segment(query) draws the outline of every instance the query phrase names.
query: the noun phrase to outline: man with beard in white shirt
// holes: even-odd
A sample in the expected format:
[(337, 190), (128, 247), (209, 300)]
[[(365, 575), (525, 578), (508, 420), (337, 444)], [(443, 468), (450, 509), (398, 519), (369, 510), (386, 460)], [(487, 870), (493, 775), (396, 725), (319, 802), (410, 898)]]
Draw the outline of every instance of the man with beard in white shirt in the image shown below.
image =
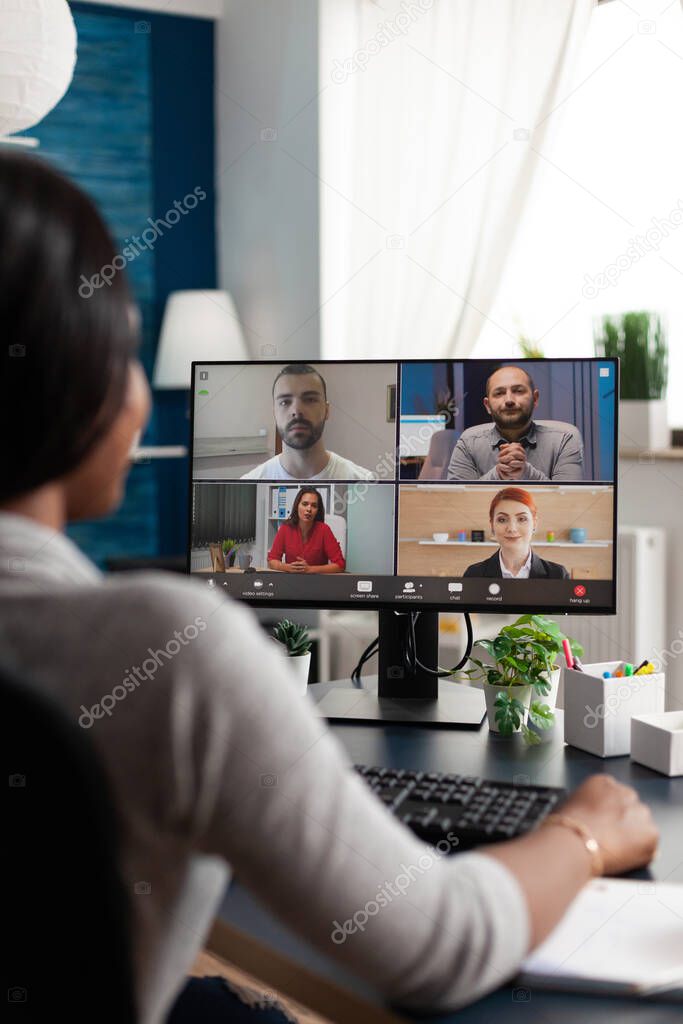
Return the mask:
[(365, 480), (374, 478), (372, 472), (326, 449), (323, 438), (325, 425), (330, 416), (330, 404), (327, 398), (326, 382), (319, 372), (309, 364), (297, 363), (287, 365), (280, 370), (273, 384), (273, 400), (275, 424), (283, 445), (282, 452), (243, 475), (241, 479), (304, 480), (310, 481), (326, 479), (345, 480)]

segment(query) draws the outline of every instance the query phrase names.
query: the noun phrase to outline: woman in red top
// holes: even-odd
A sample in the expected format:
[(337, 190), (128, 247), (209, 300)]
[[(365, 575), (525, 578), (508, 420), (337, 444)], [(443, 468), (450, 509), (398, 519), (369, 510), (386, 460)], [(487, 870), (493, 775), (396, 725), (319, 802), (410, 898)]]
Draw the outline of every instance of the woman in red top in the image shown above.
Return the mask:
[(268, 568), (278, 571), (312, 573), (338, 573), (345, 571), (345, 561), (339, 544), (329, 526), (324, 523), (324, 505), (320, 494), (315, 488), (302, 488), (296, 496), (289, 519), (280, 526), (268, 555)]

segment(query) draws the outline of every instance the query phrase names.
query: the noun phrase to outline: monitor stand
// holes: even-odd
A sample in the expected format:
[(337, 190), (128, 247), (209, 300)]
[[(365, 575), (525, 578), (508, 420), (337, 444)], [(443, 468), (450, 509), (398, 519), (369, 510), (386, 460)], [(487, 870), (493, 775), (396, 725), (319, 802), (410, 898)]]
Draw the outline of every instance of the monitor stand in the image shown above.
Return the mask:
[[(462, 728), (478, 728), (484, 720), (486, 710), (483, 692), (430, 674), (419, 668), (413, 674), (405, 668), (403, 654), (410, 618), (409, 614), (390, 611), (379, 611), (379, 676), (367, 678), (363, 687), (332, 687), (317, 704), (317, 709), (328, 720), (354, 722), (410, 723), (425, 726), (456, 726)], [(436, 667), (438, 662), (438, 612), (422, 612), (415, 623), (415, 638), (418, 659), (426, 666)]]

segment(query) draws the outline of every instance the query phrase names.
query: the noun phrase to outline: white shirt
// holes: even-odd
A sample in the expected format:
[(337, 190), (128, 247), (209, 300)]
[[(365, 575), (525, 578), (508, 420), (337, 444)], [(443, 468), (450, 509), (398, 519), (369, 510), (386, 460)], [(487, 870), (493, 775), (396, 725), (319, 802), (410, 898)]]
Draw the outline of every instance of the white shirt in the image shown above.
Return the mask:
[[(333, 452), (329, 452), (329, 459), (327, 464), (321, 472), (315, 475), (304, 477), (306, 481), (333, 479), (338, 480), (367, 480), (375, 478), (372, 472), (340, 456)], [(278, 454), (242, 476), (241, 479), (255, 479), (294, 480), (298, 479), (287, 473), (282, 466), (279, 455)]]
[[(516, 971), (529, 945), (530, 927), (525, 895), (513, 874), (501, 862), (476, 851), (445, 859), (412, 835), (369, 790), (351, 766), (348, 755), (297, 688), (285, 661), (261, 630), (252, 612), (197, 580), (160, 572), (101, 574), (67, 537), (21, 516), (0, 512), (0, 632), (3, 656), (59, 702), (91, 740), (108, 777), (121, 820), (122, 872), (132, 905), (134, 969), (141, 1024), (161, 1024), (218, 912), (230, 864), (242, 883), (291, 928), (401, 1006), (452, 1009), (500, 985)], [(140, 881), (150, 885), (143, 894), (134, 891)]]
[(529, 578), (532, 558), (532, 551), (530, 547), (526, 560), (516, 575), (507, 569), (503, 561), (502, 553), (499, 549), (499, 558), (502, 576), (504, 578)]

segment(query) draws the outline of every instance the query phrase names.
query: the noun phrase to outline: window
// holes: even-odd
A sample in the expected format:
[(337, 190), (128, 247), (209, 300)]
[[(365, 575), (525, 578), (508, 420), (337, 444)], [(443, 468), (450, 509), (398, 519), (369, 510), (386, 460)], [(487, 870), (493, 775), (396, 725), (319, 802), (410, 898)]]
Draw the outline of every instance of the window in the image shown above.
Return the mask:
[(661, 312), (667, 323), (670, 355), (669, 414), (671, 426), (683, 426), (683, 406), (674, 400), (683, 385), (683, 69), (683, 11), (680, 0), (612, 0), (595, 9), (575, 87), (557, 112), (555, 136), (541, 150), (543, 155), (530, 208), (521, 227), (490, 318), (472, 354), (476, 356), (519, 355), (516, 339), (520, 332), (539, 342), (547, 356), (568, 355), (581, 356), (593, 354), (593, 320), (600, 315), (648, 307)]

